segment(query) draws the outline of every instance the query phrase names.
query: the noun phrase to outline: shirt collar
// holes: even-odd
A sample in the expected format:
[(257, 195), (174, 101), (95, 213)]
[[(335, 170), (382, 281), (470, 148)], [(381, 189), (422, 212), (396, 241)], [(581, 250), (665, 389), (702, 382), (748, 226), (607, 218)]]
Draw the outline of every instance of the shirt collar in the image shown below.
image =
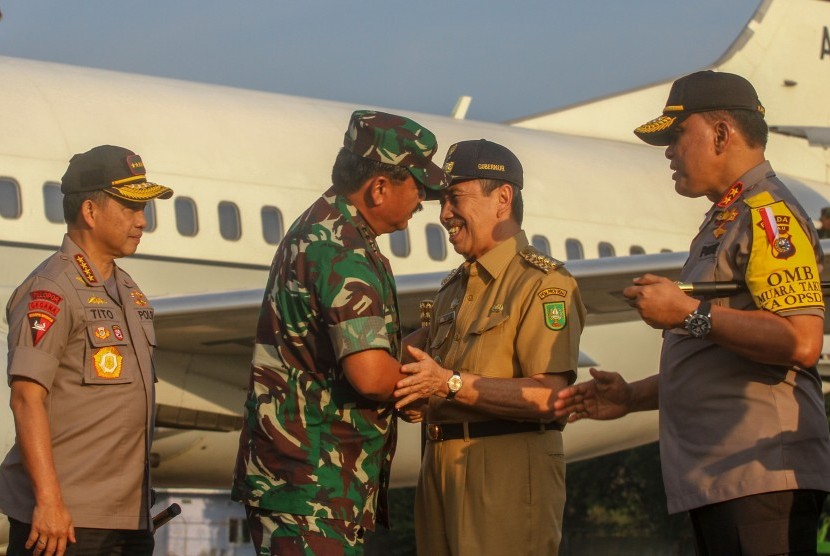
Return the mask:
[[(747, 198), (749, 193), (753, 190), (756, 185), (763, 180), (776, 176), (769, 161), (765, 160), (747, 171), (734, 182), (730, 188), (731, 189), (740, 184), (740, 190), (734, 198), (729, 202), (724, 202), (724, 198), (710, 207), (706, 214), (706, 220), (718, 211), (725, 210), (729, 207), (734, 205), (737, 200), (741, 198)], [(725, 197), (729, 190), (724, 195)]]
[(521, 230), (513, 236), (503, 241), (476, 260), (478, 266), (486, 271), (491, 278), (496, 278), (503, 272), (515, 255), (529, 245), (525, 231)]
[(372, 229), (354, 205), (349, 200), (346, 196), (337, 193), (332, 185), (323, 195), (324, 200), (330, 205), (341, 213), (346, 220), (348, 222), (356, 228), (371, 250), (378, 255), (382, 255), (376, 241), (377, 234)]
[[(80, 276), (88, 286), (104, 286), (103, 275), (90, 260), (83, 250), (70, 238), (68, 234), (65, 234), (61, 245), (60, 250), (70, 260)], [(128, 287), (135, 287), (135, 284), (122, 273), (117, 265), (113, 261), (113, 275), (116, 281), (122, 282)]]

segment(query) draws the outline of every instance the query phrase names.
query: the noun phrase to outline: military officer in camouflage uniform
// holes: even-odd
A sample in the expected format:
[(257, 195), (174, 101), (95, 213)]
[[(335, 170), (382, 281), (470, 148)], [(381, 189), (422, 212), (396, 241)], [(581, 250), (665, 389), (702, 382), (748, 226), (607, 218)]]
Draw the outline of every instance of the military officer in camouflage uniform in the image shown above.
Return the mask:
[(147, 200), (170, 197), (173, 192), (165, 186), (147, 182), (142, 157), (123, 147), (104, 145), (73, 157), (62, 179), (63, 207), (68, 230), (60, 249), (38, 266), (13, 294), (7, 306), (11, 403), (17, 435), (15, 443), (0, 467), (0, 511), (10, 517), (9, 554), (107, 554), (152, 555), (154, 545), (150, 515), (149, 451), (153, 435), (155, 373), (151, 359), (155, 341), (152, 306), (133, 280), (114, 260), (135, 253), (146, 224), (144, 213)]
[(401, 337), (395, 283), (388, 260), (381, 253), (375, 240), (378, 235), (404, 229), (427, 195), (434, 196), (444, 183), (445, 175), (431, 160), (438, 146), (432, 132), (407, 118), (381, 112), (362, 110), (353, 113), (332, 173), (333, 185), (295, 221), (277, 251), (273, 261), (258, 324), (249, 389), (232, 493), (233, 498), (245, 503), (252, 537), (259, 554), (361, 554), (364, 530), (373, 529), (376, 521), (386, 525), (385, 497), (396, 436), (392, 391), (399, 378)]
[(442, 196), (441, 220), (456, 251), (467, 261), (447, 278), (434, 300), (426, 350), (409, 349), (418, 362), (402, 367), (409, 377), (400, 381), (395, 394), (402, 409), (431, 394), (423, 413), (428, 437), (416, 494), (416, 526), (418, 553), (432, 556), (451, 555), (557, 554), (560, 538), (565, 495), (565, 465), (561, 432), (564, 424), (553, 419), (556, 392), (574, 381), (578, 363), (579, 341), (586, 315), (576, 283), (560, 262), (543, 255), (530, 246), (521, 227), (523, 174), (519, 159), (505, 147), (483, 139), (458, 143), (449, 149), (444, 168), (452, 183)]

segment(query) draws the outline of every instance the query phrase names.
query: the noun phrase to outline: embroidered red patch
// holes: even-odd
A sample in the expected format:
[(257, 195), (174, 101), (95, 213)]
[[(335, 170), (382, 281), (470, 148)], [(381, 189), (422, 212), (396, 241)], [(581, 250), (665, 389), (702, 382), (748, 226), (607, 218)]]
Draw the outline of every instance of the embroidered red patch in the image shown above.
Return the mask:
[(36, 346), (42, 339), (55, 321), (54, 317), (48, 314), (41, 312), (29, 312), (28, 317), (32, 334), (33, 346)]
[(61, 296), (53, 292), (46, 290), (37, 290), (30, 292), (30, 297), (34, 300), (44, 300), (50, 302), (54, 304), (59, 304), (62, 300)]

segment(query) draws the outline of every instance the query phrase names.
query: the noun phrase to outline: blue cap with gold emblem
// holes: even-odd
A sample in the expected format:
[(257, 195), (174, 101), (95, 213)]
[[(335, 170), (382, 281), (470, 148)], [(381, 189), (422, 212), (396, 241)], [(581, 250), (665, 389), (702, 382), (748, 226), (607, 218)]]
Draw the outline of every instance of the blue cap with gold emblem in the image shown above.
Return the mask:
[(721, 110), (745, 110), (758, 113), (763, 117), (765, 111), (752, 84), (744, 78), (735, 74), (707, 70), (696, 72), (676, 80), (673, 84), (662, 115), (636, 128), (633, 132), (644, 142), (656, 146), (665, 146), (670, 145), (675, 128), (693, 113)]
[(475, 179), (494, 179), (513, 184), (521, 189), (523, 185), (523, 171), (522, 166), (516, 155), (504, 146), (484, 139), (463, 141), (453, 144), (448, 150), (443, 167), (444, 171), (450, 178), (450, 184)]
[(166, 199), (173, 195), (173, 191), (168, 187), (147, 181), (145, 167), (140, 156), (126, 148), (103, 144), (84, 153), (74, 155), (71, 159), (68, 168), (61, 181), (61, 190), (63, 194), (82, 193), (102, 190), (113, 196), (124, 200), (142, 202), (157, 198)]

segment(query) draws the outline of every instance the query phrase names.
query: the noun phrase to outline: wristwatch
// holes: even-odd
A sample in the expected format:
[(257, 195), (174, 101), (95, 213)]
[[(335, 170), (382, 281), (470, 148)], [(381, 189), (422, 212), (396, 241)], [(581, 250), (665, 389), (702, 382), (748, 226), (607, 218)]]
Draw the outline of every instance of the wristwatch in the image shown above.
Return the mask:
[(451, 400), (455, 397), (456, 393), (460, 390), (463, 384), (461, 377), (460, 371), (453, 371), (452, 376), (447, 380), (448, 392), (446, 399)]
[(686, 329), (690, 335), (696, 338), (703, 338), (707, 336), (711, 330), (712, 325), (711, 318), (711, 301), (702, 301), (696, 310), (687, 316), (684, 322)]

